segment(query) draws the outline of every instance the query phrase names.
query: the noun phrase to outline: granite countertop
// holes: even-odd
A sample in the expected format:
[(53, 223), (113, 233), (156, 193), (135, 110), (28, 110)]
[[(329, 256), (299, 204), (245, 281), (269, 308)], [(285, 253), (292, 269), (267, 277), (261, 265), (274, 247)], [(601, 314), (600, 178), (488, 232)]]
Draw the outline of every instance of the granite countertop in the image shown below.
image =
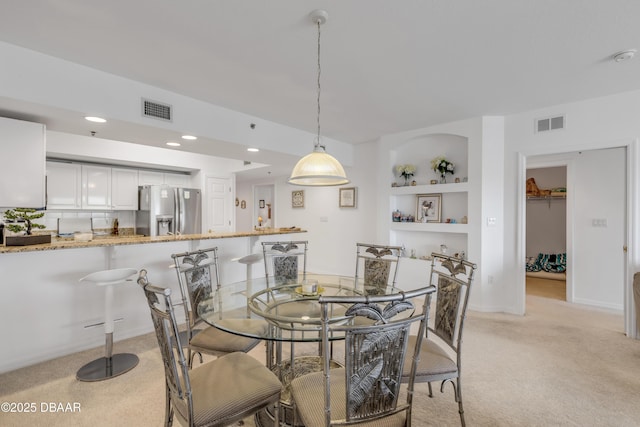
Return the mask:
[(307, 231), (299, 228), (266, 228), (260, 230), (241, 232), (215, 233), (192, 234), (186, 235), (154, 236), (130, 235), (119, 236), (111, 235), (95, 235), (91, 241), (78, 241), (71, 237), (52, 237), (51, 243), (25, 246), (0, 246), (0, 254), (5, 253), (16, 253), (55, 250), (62, 249), (99, 247), (125, 245), (145, 244), (162, 242), (183, 241), (216, 239), (259, 236), (266, 235), (300, 233)]

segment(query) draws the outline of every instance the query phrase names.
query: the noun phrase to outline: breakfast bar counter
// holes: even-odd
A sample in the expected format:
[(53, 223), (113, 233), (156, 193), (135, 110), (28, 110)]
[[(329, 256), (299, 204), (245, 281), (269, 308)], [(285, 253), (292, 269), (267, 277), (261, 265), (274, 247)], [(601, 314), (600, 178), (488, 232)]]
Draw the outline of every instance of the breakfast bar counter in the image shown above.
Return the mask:
[(125, 235), (121, 236), (107, 235), (95, 235), (92, 240), (86, 241), (74, 240), (74, 237), (52, 237), (51, 243), (23, 246), (0, 246), (0, 254), (7, 253), (14, 253), (68, 249), (128, 245), (148, 244), (153, 243), (184, 241), (219, 239), (246, 237), (258, 237), (272, 235), (278, 235), (305, 232), (299, 228), (294, 227), (290, 228), (274, 228), (242, 232), (211, 233), (180, 235), (151, 236), (135, 235)]
[[(0, 373), (31, 365), (45, 360), (92, 348), (101, 354), (104, 346), (104, 334), (101, 323), (104, 319), (104, 294), (100, 288), (79, 281), (86, 275), (97, 271), (128, 268), (137, 270), (146, 269), (153, 283), (173, 289), (174, 294), (180, 295), (172, 254), (218, 246), (221, 283), (233, 283), (245, 280), (249, 273), (256, 278), (264, 276), (264, 265), (261, 261), (248, 266), (237, 261), (250, 254), (262, 254), (262, 241), (301, 240), (306, 230), (295, 229), (270, 229), (231, 233), (214, 233), (153, 237), (130, 235), (95, 235), (91, 241), (76, 241), (73, 237), (52, 239), (52, 243), (26, 246), (0, 246), (0, 287), (2, 292), (0, 334), (3, 338), (3, 344), (0, 348)], [(113, 351), (118, 352), (118, 341), (152, 332), (153, 328), (144, 294), (134, 280), (120, 285), (114, 296), (113, 315), (115, 320)]]

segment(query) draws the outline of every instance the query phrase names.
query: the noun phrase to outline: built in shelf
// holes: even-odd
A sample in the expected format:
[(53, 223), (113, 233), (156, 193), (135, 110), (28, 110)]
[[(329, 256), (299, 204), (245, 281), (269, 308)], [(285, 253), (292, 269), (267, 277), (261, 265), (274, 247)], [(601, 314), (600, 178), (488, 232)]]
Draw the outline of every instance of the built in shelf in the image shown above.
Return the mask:
[(440, 193), (463, 192), (468, 192), (468, 183), (447, 183), (445, 184), (427, 184), (411, 186), (391, 187), (391, 195), (404, 195), (423, 194)]
[(468, 224), (462, 224), (458, 223), (454, 224), (446, 223), (431, 223), (409, 222), (392, 222), (390, 229), (394, 231), (424, 231), (429, 232), (452, 233), (466, 234), (468, 231)]
[(536, 196), (527, 196), (527, 200), (554, 200), (558, 199), (562, 200), (566, 199), (566, 194), (559, 194), (561, 195), (556, 195)]

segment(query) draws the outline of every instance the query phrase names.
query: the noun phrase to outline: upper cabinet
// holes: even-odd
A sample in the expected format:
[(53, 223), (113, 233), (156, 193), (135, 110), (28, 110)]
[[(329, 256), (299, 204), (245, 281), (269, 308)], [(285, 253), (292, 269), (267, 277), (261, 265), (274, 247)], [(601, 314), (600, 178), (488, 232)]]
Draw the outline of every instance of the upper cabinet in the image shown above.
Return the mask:
[(102, 166), (82, 165), (82, 194), (81, 199), (82, 209), (93, 210), (108, 210), (112, 209), (111, 198), (111, 168)]
[(176, 187), (190, 187), (190, 176), (185, 174), (139, 170), (123, 167), (115, 167), (59, 161), (47, 161), (46, 165), (47, 179), (47, 198), (46, 205), (48, 209), (103, 210), (138, 210), (138, 185), (166, 184)]
[(139, 176), (138, 185), (169, 185), (173, 187), (190, 187), (190, 181), (191, 183), (190, 175), (179, 173), (139, 170)]
[(46, 165), (47, 178), (46, 182), (47, 194), (47, 209), (82, 209), (81, 198), (81, 191), (82, 171), (81, 164), (54, 162), (47, 162)]
[(138, 171), (134, 169), (127, 169), (111, 168), (111, 188), (112, 208), (115, 210), (138, 210), (138, 193), (137, 189), (138, 183)]
[(46, 163), (47, 179), (47, 209), (103, 210), (137, 210), (137, 193), (138, 171), (134, 169), (115, 168), (93, 165), (83, 165), (76, 163), (69, 163), (50, 161)]
[(41, 208), (45, 206), (45, 158), (46, 154), (45, 141), (45, 126), (41, 124), (5, 118), (0, 117), (0, 143), (3, 161), (0, 170), (0, 208), (13, 208), (17, 207), (32, 208)]

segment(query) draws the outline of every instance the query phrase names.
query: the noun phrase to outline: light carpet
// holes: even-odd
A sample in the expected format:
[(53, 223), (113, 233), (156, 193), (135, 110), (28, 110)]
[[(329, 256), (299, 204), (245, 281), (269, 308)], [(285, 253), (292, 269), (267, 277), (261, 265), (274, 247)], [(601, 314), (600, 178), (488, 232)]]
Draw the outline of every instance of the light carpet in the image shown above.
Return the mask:
[[(526, 316), (489, 313), (469, 312), (466, 325), (463, 355), (463, 396), (467, 426), (640, 426), (640, 342), (625, 337), (623, 333), (623, 317), (619, 314), (529, 295)], [(106, 381), (90, 383), (76, 381), (75, 374), (79, 366), (102, 355), (102, 347), (82, 352), (0, 375), (0, 402), (35, 403), (36, 413), (14, 413), (0, 412), (0, 426), (162, 426), (164, 421), (164, 386), (163, 369), (154, 334), (115, 343), (115, 352), (132, 352), (140, 356), (140, 363), (135, 369), (119, 377)], [(443, 394), (434, 386), (435, 398), (428, 398), (426, 384), (417, 384), (413, 420), (413, 426), (459, 426), (459, 419), (451, 387), (447, 385)], [(57, 409), (76, 403), (81, 407), (79, 412), (51, 412), (49, 402)], [(264, 347), (260, 345), (250, 353), (257, 358), (264, 360)], [(246, 425), (253, 425), (253, 418), (247, 418)]]

